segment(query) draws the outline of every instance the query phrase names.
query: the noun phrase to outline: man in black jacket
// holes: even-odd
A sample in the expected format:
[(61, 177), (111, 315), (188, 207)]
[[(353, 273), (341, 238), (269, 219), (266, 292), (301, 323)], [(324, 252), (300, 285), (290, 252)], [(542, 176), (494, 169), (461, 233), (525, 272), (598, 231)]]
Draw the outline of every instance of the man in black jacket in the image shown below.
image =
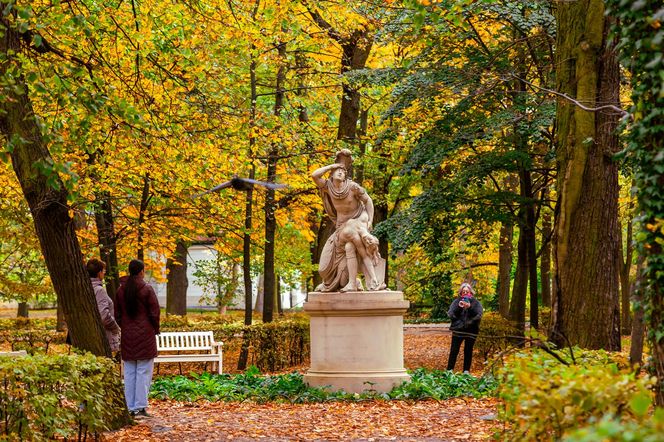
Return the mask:
[(450, 330), (453, 331), (451, 347), (447, 366), (447, 370), (453, 370), (462, 342), (465, 341), (464, 348), (464, 352), (463, 371), (468, 373), (471, 367), (473, 347), (479, 331), (479, 327), (483, 311), (482, 305), (474, 296), (474, 292), (471, 286), (467, 283), (463, 283), (460, 288), (458, 297), (452, 303), (449, 309), (448, 314), (451, 320)]

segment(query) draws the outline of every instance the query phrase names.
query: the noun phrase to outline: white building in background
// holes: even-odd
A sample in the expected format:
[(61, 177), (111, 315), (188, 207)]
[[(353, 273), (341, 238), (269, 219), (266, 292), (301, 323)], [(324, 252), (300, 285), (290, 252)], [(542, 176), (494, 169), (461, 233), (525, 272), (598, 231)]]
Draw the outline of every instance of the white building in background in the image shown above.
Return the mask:
[[(189, 247), (187, 257), (187, 276), (188, 280), (187, 295), (187, 308), (205, 308), (214, 309), (217, 307), (214, 299), (207, 300), (202, 288), (196, 284), (196, 279), (193, 274), (196, 270), (196, 262), (204, 260), (215, 260), (217, 252), (212, 244), (197, 244)], [(283, 284), (281, 287), (282, 307), (285, 309), (296, 307), (302, 307), (306, 297), (306, 293), (300, 288), (291, 288)], [(237, 293), (234, 299), (228, 307), (230, 309), (244, 309), (245, 305), (243, 284), (242, 281), (242, 272), (240, 271), (238, 276), (239, 280), (239, 284)], [(166, 308), (166, 283), (160, 283), (152, 281), (151, 284), (154, 288), (161, 306)], [(252, 296), (254, 309), (258, 292), (259, 278), (253, 278), (252, 286), (253, 290)]]

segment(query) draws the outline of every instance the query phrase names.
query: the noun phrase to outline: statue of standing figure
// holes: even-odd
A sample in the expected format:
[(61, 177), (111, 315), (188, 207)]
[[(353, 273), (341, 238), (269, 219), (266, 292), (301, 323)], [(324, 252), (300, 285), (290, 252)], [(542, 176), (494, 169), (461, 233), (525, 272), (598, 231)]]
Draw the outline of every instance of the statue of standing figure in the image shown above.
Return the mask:
[[(371, 234), (374, 211), (373, 203), (365, 189), (347, 177), (352, 161), (351, 152), (345, 148), (337, 153), (335, 163), (318, 169), (311, 174), (321, 194), (325, 211), (335, 224), (335, 230), (324, 246), (319, 263), (319, 272), (323, 281), (315, 291), (328, 292), (338, 291), (343, 292), (364, 290), (362, 284), (358, 277), (358, 272), (364, 275), (367, 290), (375, 291), (385, 289), (384, 277), (385, 263), (378, 250), (379, 240)], [(324, 179), (323, 174), (331, 172), (329, 178)]]

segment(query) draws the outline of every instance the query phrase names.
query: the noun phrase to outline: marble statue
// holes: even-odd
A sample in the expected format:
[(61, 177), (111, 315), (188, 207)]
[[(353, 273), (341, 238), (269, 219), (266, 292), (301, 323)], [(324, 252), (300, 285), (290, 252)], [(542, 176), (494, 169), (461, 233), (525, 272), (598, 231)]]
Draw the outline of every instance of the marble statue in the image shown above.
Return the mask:
[[(344, 149), (337, 153), (336, 162), (318, 169), (311, 174), (322, 196), (325, 211), (335, 224), (335, 230), (324, 246), (319, 263), (319, 272), (323, 281), (315, 290), (323, 293), (337, 291), (344, 292), (364, 290), (358, 275), (359, 273), (364, 274), (366, 289), (372, 291), (384, 290), (386, 286), (384, 282), (385, 262), (378, 250), (379, 240), (371, 234), (374, 212), (373, 201), (360, 185), (348, 178), (348, 172), (352, 163), (350, 150)], [(329, 177), (325, 180), (323, 176), (330, 171)]]

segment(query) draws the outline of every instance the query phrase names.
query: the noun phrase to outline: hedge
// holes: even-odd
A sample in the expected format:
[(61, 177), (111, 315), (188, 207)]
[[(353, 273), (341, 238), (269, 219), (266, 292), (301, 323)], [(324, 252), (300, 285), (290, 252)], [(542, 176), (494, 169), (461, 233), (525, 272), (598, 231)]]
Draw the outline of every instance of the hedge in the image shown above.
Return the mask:
[(124, 403), (121, 381), (113, 360), (88, 355), (71, 355), (11, 357), (0, 356), (0, 439), (19, 440), (40, 440), (58, 438), (77, 438), (82, 441), (89, 434), (94, 434), (121, 426), (129, 420)]

